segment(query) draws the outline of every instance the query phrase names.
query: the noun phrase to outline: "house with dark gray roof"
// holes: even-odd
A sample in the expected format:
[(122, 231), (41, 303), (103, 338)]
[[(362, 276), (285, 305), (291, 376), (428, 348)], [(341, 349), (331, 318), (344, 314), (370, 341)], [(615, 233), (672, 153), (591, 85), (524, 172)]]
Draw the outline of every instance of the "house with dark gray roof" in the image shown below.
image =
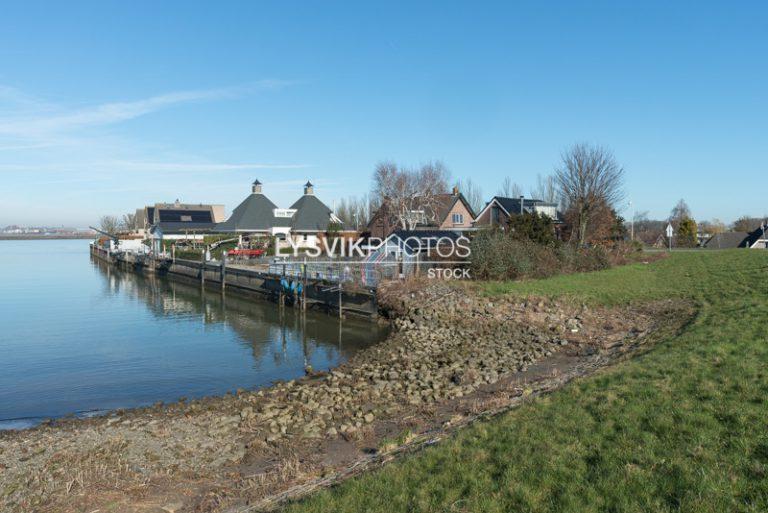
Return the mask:
[(475, 227), (492, 226), (506, 227), (508, 221), (511, 216), (526, 213), (535, 213), (548, 216), (557, 223), (561, 222), (557, 209), (557, 203), (550, 203), (536, 199), (525, 198), (521, 196), (518, 198), (513, 198), (496, 196), (491, 199), (477, 216), (474, 223)]
[(150, 231), (159, 229), (165, 238), (172, 239), (201, 239), (205, 233), (209, 232), (215, 227), (217, 223), (223, 220), (224, 209), (223, 205), (199, 204), (183, 204), (177, 200), (173, 203), (159, 203), (136, 210), (134, 231), (141, 235), (148, 235)]
[(761, 227), (751, 232), (726, 232), (713, 235), (710, 239), (705, 242), (704, 247), (708, 249), (725, 249), (740, 248), (763, 249), (768, 249), (768, 238), (766, 234), (768, 227)]
[(217, 224), (213, 231), (231, 233), (242, 232), (269, 235), (273, 234), (273, 229), (277, 227), (289, 228), (289, 222), (284, 218), (275, 216), (275, 212), (279, 210), (277, 206), (263, 194), (261, 181), (255, 180), (251, 187), (251, 194), (242, 201), (233, 211), (229, 218), (225, 221)]
[(704, 247), (708, 249), (729, 249), (742, 247), (746, 247), (745, 242), (749, 236), (749, 232), (724, 232), (716, 234), (711, 237), (704, 243)]
[(255, 180), (251, 188), (251, 194), (238, 205), (227, 220), (216, 225), (214, 231), (221, 233), (236, 233), (260, 236), (277, 237), (283, 240), (290, 238), (297, 247), (313, 247), (333, 226), (343, 232), (343, 225), (330, 208), (315, 196), (313, 184), (308, 181), (304, 186), (304, 194), (289, 208), (280, 208), (264, 194), (262, 182)]
[(328, 231), (329, 226), (332, 222), (337, 224), (342, 223), (327, 206), (314, 195), (314, 187), (312, 183), (308, 181), (304, 187), (304, 195), (295, 202), (289, 209), (295, 212), (292, 218), (291, 231), (298, 233), (311, 233), (324, 232)]
[(752, 249), (768, 249), (768, 225), (764, 224), (764, 225), (750, 233), (748, 238), (746, 242), (748, 247)]

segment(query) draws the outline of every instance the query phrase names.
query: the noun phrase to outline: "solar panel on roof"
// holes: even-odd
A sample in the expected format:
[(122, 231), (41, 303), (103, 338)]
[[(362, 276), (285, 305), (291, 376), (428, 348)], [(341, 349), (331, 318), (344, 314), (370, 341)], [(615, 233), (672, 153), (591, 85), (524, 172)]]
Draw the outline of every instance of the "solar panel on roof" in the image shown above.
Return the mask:
[(210, 211), (202, 210), (170, 210), (160, 209), (159, 214), (160, 222), (182, 222), (205, 223), (212, 223), (213, 221), (212, 216)]

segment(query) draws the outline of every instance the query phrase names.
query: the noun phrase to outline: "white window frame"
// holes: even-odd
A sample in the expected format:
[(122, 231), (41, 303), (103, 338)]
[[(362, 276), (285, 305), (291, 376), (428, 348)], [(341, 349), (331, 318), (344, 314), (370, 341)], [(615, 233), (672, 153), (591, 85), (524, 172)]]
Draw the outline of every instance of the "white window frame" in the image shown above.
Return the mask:
[(273, 214), (275, 217), (282, 218), (291, 218), (295, 214), (297, 210), (295, 209), (285, 209), (275, 208), (277, 209), (273, 209)]

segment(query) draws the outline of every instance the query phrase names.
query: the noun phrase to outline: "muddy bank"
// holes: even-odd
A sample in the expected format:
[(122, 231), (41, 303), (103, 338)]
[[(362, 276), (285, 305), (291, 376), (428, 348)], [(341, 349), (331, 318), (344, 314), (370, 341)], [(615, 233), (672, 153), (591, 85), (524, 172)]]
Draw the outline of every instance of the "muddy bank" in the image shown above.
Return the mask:
[(116, 413), (106, 418), (59, 422), (27, 431), (0, 434), (0, 511), (91, 511), (109, 506), (110, 511), (236, 511), (273, 506), (277, 497), (295, 497), (307, 490), (350, 474), (350, 465), (358, 469), (383, 462), (403, 446), (412, 447), (427, 438), (439, 438), (442, 433), (485, 412), (507, 408), (527, 396), (547, 391), (607, 364), (651, 338), (647, 336), (657, 324), (687, 318), (689, 310), (669, 302), (638, 309), (596, 309), (577, 304), (507, 297), (490, 300), (439, 283), (421, 291), (384, 290), (381, 300), (393, 315), (394, 332), (385, 342), (363, 351), (330, 373), (317, 374), (259, 391), (246, 391), (223, 397)]

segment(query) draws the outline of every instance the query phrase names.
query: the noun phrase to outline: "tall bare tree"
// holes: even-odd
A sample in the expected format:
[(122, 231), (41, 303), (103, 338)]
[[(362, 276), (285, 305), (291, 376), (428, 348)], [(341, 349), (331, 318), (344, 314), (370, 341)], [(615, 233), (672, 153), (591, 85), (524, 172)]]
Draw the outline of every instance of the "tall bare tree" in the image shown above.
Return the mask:
[(470, 179), (458, 180), (455, 185), (462, 194), (474, 211), (475, 213), (479, 213), (484, 208), (485, 204), (481, 188)]
[(591, 219), (607, 208), (611, 208), (624, 197), (623, 188), (624, 170), (617, 162), (612, 152), (602, 147), (585, 144), (576, 144), (562, 154), (562, 162), (560, 167), (556, 169), (555, 176), (566, 207), (573, 212), (574, 225), (572, 235), (576, 237), (582, 246), (588, 239)]
[(379, 163), (376, 167), (373, 178), (373, 192), (374, 201), (386, 208), (388, 213), (402, 229), (413, 230), (418, 224), (433, 221), (436, 215), (438, 203), (437, 194), (446, 193), (449, 174), (445, 166), (438, 161), (428, 163), (416, 169), (400, 167), (395, 163), (387, 161)]
[(548, 175), (544, 176), (538, 173), (536, 186), (530, 192), (532, 198), (539, 199), (548, 203), (559, 203), (558, 185), (556, 178), (552, 175)]
[(513, 182), (509, 176), (505, 177), (497, 194), (502, 197), (517, 198), (523, 194), (521, 186), (515, 182)]
[(670, 216), (670, 221), (674, 226), (677, 231), (680, 225), (684, 220), (692, 218), (691, 211), (684, 199), (680, 199), (671, 211)]
[(121, 224), (119, 219), (115, 216), (109, 215), (105, 215), (100, 218), (99, 226), (101, 230), (110, 234), (116, 234), (121, 228)]

